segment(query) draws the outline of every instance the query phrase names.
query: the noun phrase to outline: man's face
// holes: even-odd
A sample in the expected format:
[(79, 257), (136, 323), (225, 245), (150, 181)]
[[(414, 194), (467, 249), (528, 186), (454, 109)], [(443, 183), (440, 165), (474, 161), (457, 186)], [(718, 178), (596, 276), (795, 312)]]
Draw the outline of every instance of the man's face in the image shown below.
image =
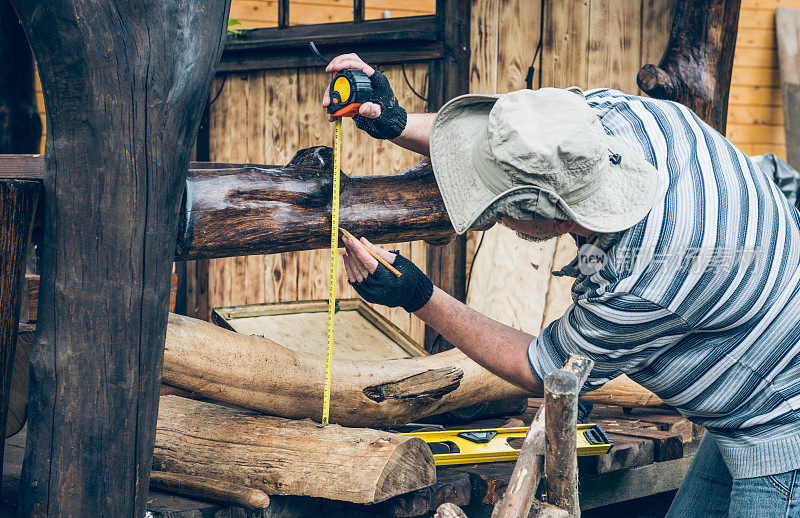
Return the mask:
[(520, 238), (530, 241), (538, 242), (545, 241), (572, 231), (577, 225), (571, 222), (552, 220), (518, 220), (506, 217), (502, 217), (500, 221), (505, 226), (515, 231)]

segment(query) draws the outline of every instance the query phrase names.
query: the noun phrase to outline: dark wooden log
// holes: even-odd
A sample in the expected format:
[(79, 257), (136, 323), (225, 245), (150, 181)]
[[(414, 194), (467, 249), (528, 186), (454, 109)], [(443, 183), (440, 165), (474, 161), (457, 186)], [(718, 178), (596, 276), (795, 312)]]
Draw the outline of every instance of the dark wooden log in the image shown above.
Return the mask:
[[(305, 250), (329, 247), (332, 152), (329, 147), (319, 146), (300, 150), (286, 166), (269, 165), (192, 162), (186, 180), (186, 193), (183, 200), (176, 246), (176, 261)], [(438, 245), (447, 244), (455, 236), (429, 162), (423, 162), (399, 174), (364, 176), (342, 176), (340, 204), (340, 223), (358, 237), (364, 236), (376, 243), (398, 242), (422, 239)], [(42, 157), (21, 156), (0, 157), (0, 177), (44, 178)]]
[(35, 102), (33, 57), (25, 35), (17, 16), (8, 0), (0, 0), (0, 62), (4, 68), (0, 76), (0, 154), (9, 153), (35, 153), (39, 151), (42, 128), (41, 122)]
[[(492, 518), (511, 518), (523, 516), (528, 516), (535, 499), (535, 494), (542, 472), (545, 447), (545, 437), (544, 406), (541, 406), (534, 417), (519, 453), (518, 458), (508, 484), (509, 488), (493, 509)], [(594, 364), (592, 360), (583, 357), (571, 355), (562, 369), (577, 376), (579, 388), (583, 386)]]
[(580, 517), (578, 493), (577, 431), (578, 396), (579, 388), (577, 376), (561, 369), (547, 375), (544, 380), (545, 398), (545, 472), (547, 483), (547, 502), (565, 510), (573, 517)]
[(741, 0), (691, 0), (677, 3), (668, 46), (658, 66), (647, 64), (638, 72), (637, 82), (641, 89), (652, 97), (680, 102), (690, 108), (702, 119), (721, 133), (725, 135), (728, 100)]
[(184, 496), (252, 509), (263, 509), (268, 507), (270, 502), (268, 495), (260, 490), (224, 481), (198, 476), (158, 471), (151, 471), (150, 483), (151, 488)]
[[(0, 426), (5, 430), (9, 404), (9, 397), (19, 323), (20, 302), (32, 222), (40, 189), (40, 183), (31, 181), (3, 180), (0, 184), (0, 259), (0, 316)], [(2, 466), (4, 440), (0, 441), (0, 469)]]
[(170, 286), (170, 275), (181, 198), (191, 149), (224, 42), (230, 1), (201, 0), (137, 2), (114, 2), (107, 0), (55, 0), (47, 2), (12, 1), (36, 58), (46, 104), (48, 136), (45, 149), (46, 172), (43, 184), (45, 210), (37, 346), (31, 361), (28, 438), (21, 482), (21, 513), (26, 516), (144, 516), (157, 412)]
[[(329, 147), (316, 147), (299, 151), (286, 167), (234, 167), (222, 169), (193, 170), (188, 179), (181, 226), (176, 253), (176, 259), (193, 259), (325, 248), (329, 246), (332, 155)], [(429, 163), (425, 161), (401, 174), (361, 177), (341, 176), (340, 225), (359, 237), (364, 236), (376, 243), (396, 242), (423, 239), (441, 242), (451, 240), (454, 234)]]

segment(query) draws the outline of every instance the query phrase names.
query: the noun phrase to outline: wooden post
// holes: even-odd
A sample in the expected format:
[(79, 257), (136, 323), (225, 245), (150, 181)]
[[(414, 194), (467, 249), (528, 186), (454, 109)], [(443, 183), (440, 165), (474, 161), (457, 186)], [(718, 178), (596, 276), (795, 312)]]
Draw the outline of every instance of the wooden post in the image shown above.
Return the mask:
[(701, 1), (682, 1), (677, 4), (668, 46), (658, 66), (647, 64), (638, 73), (637, 82), (641, 89), (652, 97), (680, 102), (688, 107), (711, 126), (724, 135), (726, 127), (728, 100), (741, 0), (705, 0)]
[(35, 102), (34, 87), (34, 69), (31, 51), (16, 14), (8, 0), (0, 0), (0, 61), (3, 65), (3, 72), (0, 76), (0, 154), (17, 153), (39, 153), (42, 126)]
[[(0, 430), (5, 430), (8, 411), (9, 395), (19, 323), (21, 292), (20, 287), (24, 278), (28, 246), (34, 213), (41, 184), (34, 181), (0, 180), (0, 259), (0, 316)], [(2, 466), (4, 441), (0, 441), (0, 469)]]
[[(497, 503), (492, 513), (492, 518), (514, 518), (528, 516), (535, 499), (535, 492), (542, 474), (543, 456), (545, 449), (545, 433), (544, 404), (535, 415), (519, 453), (517, 461), (509, 481), (507, 491)], [(581, 387), (587, 378), (594, 362), (587, 358), (571, 355), (562, 369), (575, 375), (578, 380), (578, 386)]]
[(545, 432), (546, 443), (545, 456), (545, 472), (547, 483), (547, 502), (565, 510), (573, 517), (580, 517), (578, 490), (577, 439), (578, 379), (574, 374), (563, 370), (557, 370), (547, 375), (544, 380)]
[[(441, 63), (431, 67), (431, 72), (428, 105), (429, 111), (436, 111), (447, 101), (459, 95), (467, 93), (469, 88), (470, 34), (470, 24), (471, 2), (467, 0), (437, 0), (436, 7), (439, 29), (444, 46), (444, 55)], [(455, 238), (451, 243), (444, 246), (429, 245), (427, 253), (427, 273), (436, 285), (459, 300), (464, 301), (466, 294), (466, 237), (462, 235)], [(424, 345), (429, 350), (439, 334), (426, 325)]]
[(45, 148), (44, 227), (37, 333), (38, 345), (31, 360), (28, 437), (20, 483), (22, 516), (144, 516), (156, 421), (178, 213), (192, 146), (225, 38), (230, 1), (202, 0), (133, 2), (102, 0), (53, 0), (48, 2), (12, 1), (37, 61), (46, 106), (48, 137)]

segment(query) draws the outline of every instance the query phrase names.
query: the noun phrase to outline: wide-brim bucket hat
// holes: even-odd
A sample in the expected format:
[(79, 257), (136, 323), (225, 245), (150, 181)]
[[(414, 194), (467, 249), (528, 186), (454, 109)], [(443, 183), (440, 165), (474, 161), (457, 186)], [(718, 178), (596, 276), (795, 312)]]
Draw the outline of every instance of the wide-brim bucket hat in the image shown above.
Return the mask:
[(530, 219), (568, 219), (593, 232), (608, 233), (628, 229), (644, 218), (655, 204), (659, 190), (659, 175), (656, 169), (640, 155), (618, 140), (608, 135), (578, 89), (543, 88), (538, 90), (523, 90), (502, 95), (464, 95), (451, 100), (438, 112), (431, 131), (430, 152), (434, 173), (449, 216), (457, 234), (464, 234), (479, 218), (482, 224), (509, 214), (502, 213), (503, 199), (510, 198), (529, 200), (528, 209)]

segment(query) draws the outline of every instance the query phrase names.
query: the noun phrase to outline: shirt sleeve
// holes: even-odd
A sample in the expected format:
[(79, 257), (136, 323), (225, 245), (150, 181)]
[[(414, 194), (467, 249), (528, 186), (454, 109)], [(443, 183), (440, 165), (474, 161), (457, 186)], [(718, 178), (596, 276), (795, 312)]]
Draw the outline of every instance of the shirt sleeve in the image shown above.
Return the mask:
[(530, 366), (535, 377), (542, 381), (546, 374), (562, 367), (570, 354), (582, 355), (595, 361), (595, 365), (583, 388), (582, 393), (597, 389), (610, 380), (634, 369), (652, 355), (680, 341), (688, 331), (688, 326), (682, 317), (655, 303), (632, 294), (607, 292), (599, 295), (579, 299), (569, 307), (564, 315), (547, 326), (529, 346), (528, 354)]

